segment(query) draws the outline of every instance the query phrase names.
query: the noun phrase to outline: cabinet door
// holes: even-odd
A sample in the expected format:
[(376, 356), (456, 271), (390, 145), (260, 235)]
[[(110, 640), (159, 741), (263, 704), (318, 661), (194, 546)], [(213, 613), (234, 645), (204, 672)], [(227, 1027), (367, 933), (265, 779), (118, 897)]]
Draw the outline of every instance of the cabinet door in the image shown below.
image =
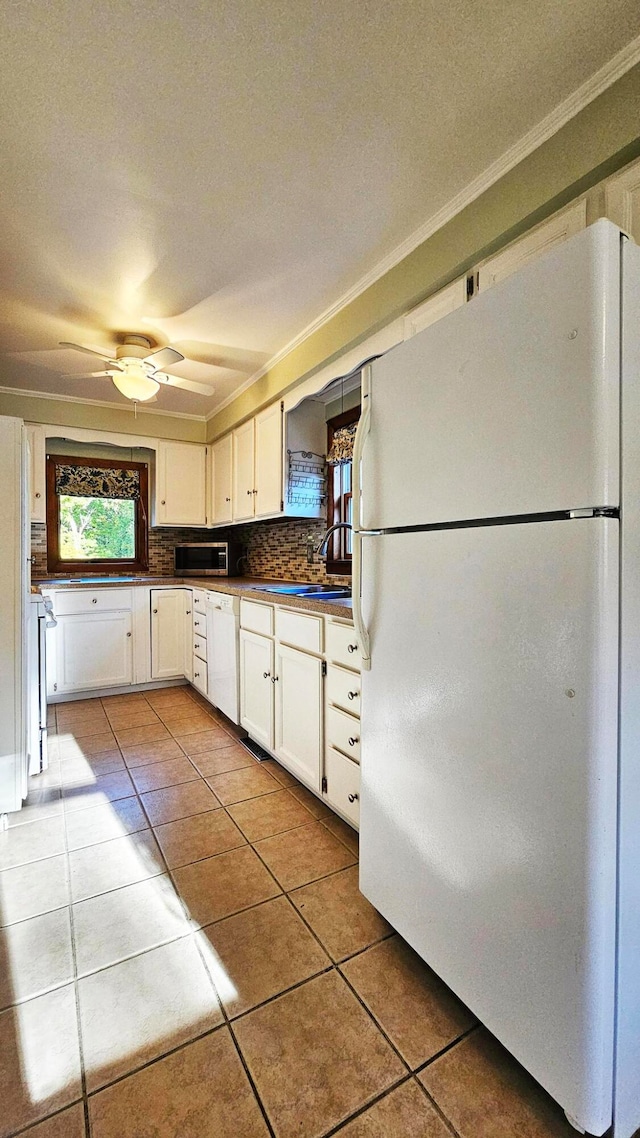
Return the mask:
[(206, 526), (206, 448), (202, 445), (159, 440), (156, 458), (155, 525), (196, 526)]
[(586, 227), (586, 200), (582, 199), (563, 210), (516, 241), (480, 266), (478, 272), (478, 287), (481, 292), (496, 284), (527, 263), (558, 245)]
[(185, 592), (180, 589), (152, 589), (150, 594), (151, 602), (151, 676), (153, 680), (180, 677), (185, 675), (185, 640), (187, 631), (185, 617)]
[(132, 612), (108, 611), (64, 616), (59, 616), (56, 632), (56, 693), (60, 693), (131, 684), (133, 675), (132, 630)]
[(280, 513), (283, 509), (283, 487), (282, 406), (279, 400), (255, 417), (255, 516), (262, 516)]
[(232, 435), (229, 434), (215, 443), (210, 449), (211, 463), (211, 486), (210, 490), (211, 510), (210, 524), (215, 525), (231, 522), (233, 517), (232, 492)]
[(636, 162), (608, 181), (605, 186), (605, 215), (633, 238), (636, 243), (640, 243), (640, 162)]
[(185, 651), (184, 660), (184, 674), (186, 679), (192, 682), (193, 676), (193, 652), (192, 648), (193, 632), (193, 594), (192, 590), (184, 590), (184, 647)]
[(254, 476), (254, 419), (233, 430), (233, 520), (244, 520), (253, 518), (254, 514), (255, 489)]
[(274, 644), (271, 640), (256, 634), (240, 630), (240, 678), (241, 700), (241, 725), (245, 728), (252, 738), (270, 750), (273, 748), (273, 706), (274, 702), (273, 683)]
[(278, 644), (276, 650), (275, 715), (276, 728), (275, 751), (277, 756), (285, 766), (315, 790), (320, 791), (322, 743), (322, 660), (297, 650)]
[(31, 522), (46, 523), (46, 479), (45, 456), (46, 444), (44, 427), (34, 424), (27, 424), (26, 429), (30, 452), (30, 466)]

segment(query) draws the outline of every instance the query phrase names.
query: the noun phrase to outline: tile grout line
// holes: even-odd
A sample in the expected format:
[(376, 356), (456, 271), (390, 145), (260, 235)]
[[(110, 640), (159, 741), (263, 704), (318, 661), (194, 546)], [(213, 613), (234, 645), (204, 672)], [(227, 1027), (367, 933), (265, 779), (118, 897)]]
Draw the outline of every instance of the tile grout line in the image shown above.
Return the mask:
[(70, 855), (68, 841), (66, 815), (64, 821), (64, 840), (68, 879), (69, 901), (69, 915), (72, 953), (73, 979), (78, 1039), (78, 1043), (84, 1122), (86, 1138), (90, 1138), (91, 1133), (87, 1092), (86, 1074), (82, 1025), (80, 1010), (80, 1002), (74, 908), (72, 886)]

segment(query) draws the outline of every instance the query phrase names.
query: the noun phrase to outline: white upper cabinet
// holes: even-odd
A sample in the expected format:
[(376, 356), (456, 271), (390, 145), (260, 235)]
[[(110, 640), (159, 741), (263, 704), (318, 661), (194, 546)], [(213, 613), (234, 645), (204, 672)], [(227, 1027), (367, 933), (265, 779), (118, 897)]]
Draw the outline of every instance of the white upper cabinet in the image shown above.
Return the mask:
[(255, 513), (254, 502), (255, 495), (254, 468), (255, 445), (254, 440), (254, 421), (250, 420), (233, 431), (233, 517), (235, 521), (252, 519)]
[(583, 198), (539, 225), (482, 264), (478, 270), (478, 288), (481, 292), (503, 280), (525, 264), (560, 244), (586, 227), (586, 199)]
[(640, 244), (640, 162), (636, 162), (605, 183), (605, 215), (633, 238), (635, 242)]
[(44, 427), (36, 424), (27, 424), (26, 429), (30, 452), (30, 464), (31, 522), (46, 523), (46, 443)]
[(283, 509), (282, 492), (282, 403), (276, 402), (233, 431), (232, 474), (233, 521), (242, 521), (281, 513)]
[(206, 449), (203, 445), (163, 440), (159, 440), (156, 455), (155, 501), (154, 524), (158, 526), (206, 526)]
[(465, 276), (459, 278), (430, 297), (407, 314), (404, 319), (404, 340), (408, 339), (464, 304), (467, 296), (467, 281)]
[(260, 517), (279, 513), (283, 510), (282, 491), (282, 425), (283, 417), (282, 404), (277, 401), (255, 417), (255, 453), (254, 462), (255, 478), (254, 482), (255, 516)]
[(210, 509), (209, 524), (214, 525), (226, 524), (232, 521), (233, 517), (232, 489), (233, 455), (232, 436), (228, 434), (209, 447), (209, 481)]

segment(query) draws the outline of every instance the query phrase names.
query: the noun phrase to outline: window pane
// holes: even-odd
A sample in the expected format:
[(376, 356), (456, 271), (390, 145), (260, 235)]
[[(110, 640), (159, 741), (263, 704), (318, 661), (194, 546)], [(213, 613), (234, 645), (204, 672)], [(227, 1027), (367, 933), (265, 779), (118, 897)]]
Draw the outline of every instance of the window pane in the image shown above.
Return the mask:
[(129, 500), (68, 496), (60, 495), (60, 556), (62, 560), (118, 559), (133, 559), (135, 555), (135, 501)]

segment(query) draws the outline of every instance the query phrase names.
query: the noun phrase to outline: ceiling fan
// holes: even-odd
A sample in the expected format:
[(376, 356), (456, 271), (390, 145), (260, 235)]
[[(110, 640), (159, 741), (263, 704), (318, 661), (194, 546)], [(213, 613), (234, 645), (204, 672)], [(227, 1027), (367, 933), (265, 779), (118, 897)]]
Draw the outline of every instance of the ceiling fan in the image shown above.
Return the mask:
[(181, 353), (169, 347), (151, 352), (152, 343), (149, 338), (139, 335), (127, 335), (115, 351), (115, 358), (110, 358), (108, 352), (103, 353), (75, 343), (60, 342), (61, 347), (73, 349), (97, 357), (104, 364), (104, 370), (80, 375), (75, 374), (63, 378), (80, 378), (109, 377), (120, 392), (133, 402), (146, 401), (154, 397), (162, 384), (179, 388), (202, 395), (211, 395), (214, 389), (212, 385), (191, 381), (165, 372), (164, 368), (186, 359)]

